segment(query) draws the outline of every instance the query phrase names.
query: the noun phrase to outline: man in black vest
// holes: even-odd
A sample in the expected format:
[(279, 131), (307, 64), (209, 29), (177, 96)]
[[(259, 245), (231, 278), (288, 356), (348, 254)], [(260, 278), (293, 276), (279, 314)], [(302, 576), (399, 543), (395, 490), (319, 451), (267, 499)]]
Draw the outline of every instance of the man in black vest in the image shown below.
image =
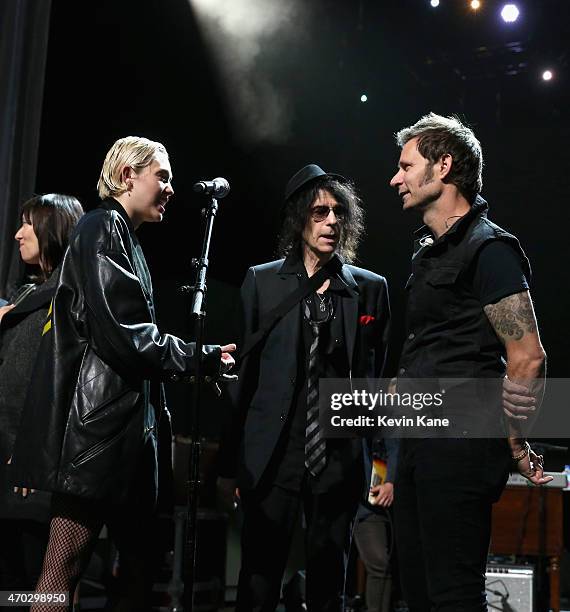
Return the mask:
[(303, 511), (306, 525), (306, 598), (309, 610), (340, 610), (344, 579), (344, 563), (350, 528), (363, 488), (362, 441), (358, 439), (323, 439), (315, 412), (319, 377), (338, 378), (380, 376), (385, 357), (389, 312), (387, 285), (384, 277), (343, 262), (353, 261), (363, 228), (363, 212), (353, 186), (343, 177), (327, 173), (312, 163), (293, 175), (287, 186), (280, 249), (284, 259), (249, 268), (241, 290), (243, 347), (264, 323), (270, 312), (326, 265), (327, 272), (322, 285), (295, 304), (273, 327), (259, 349), (244, 359), (235, 391), (235, 428), (229, 444), (224, 445), (221, 474), (229, 479), (236, 475), (244, 517), (242, 536), (242, 562), (238, 590), (237, 610), (275, 610), (279, 601), (280, 587), (296, 522)]
[[(505, 379), (503, 410), (512, 417), (524, 417), (525, 402), (536, 394), (536, 381), (543, 379), (545, 362), (529, 291), (530, 267), (517, 239), (487, 219), (488, 204), (481, 197), (482, 149), (472, 130), (454, 118), (442, 117), (431, 113), (397, 134), (397, 144), (402, 148), (398, 170), (390, 183), (398, 192), (405, 210), (417, 209), (425, 225), (418, 231), (412, 262), (412, 274), (408, 282), (407, 335), (400, 360), (398, 390), (412, 379)], [(497, 500), (506, 482), (511, 461), (519, 472), (537, 485), (550, 480), (543, 475), (542, 458), (535, 455), (526, 441), (513, 433), (508, 439), (475, 437), (471, 434), (492, 419), (501, 420), (501, 404), (478, 402), (463, 413), (465, 429), (458, 438), (402, 440), (400, 462), (395, 487), (395, 523), (402, 582), (410, 612), (486, 612), (484, 573), (490, 537), (492, 503)]]

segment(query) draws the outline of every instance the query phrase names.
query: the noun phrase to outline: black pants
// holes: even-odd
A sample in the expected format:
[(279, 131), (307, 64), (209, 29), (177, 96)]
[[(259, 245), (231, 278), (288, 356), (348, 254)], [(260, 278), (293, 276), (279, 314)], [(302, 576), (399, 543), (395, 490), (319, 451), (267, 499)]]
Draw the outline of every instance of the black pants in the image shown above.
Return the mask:
[(242, 565), (238, 584), (237, 610), (241, 612), (258, 611), (274, 611), (279, 602), (281, 583), (287, 560), (293, 533), (299, 512), (304, 511), (306, 523), (305, 545), (306, 551), (306, 600), (309, 611), (339, 611), (341, 607), (341, 598), (344, 588), (346, 562), (350, 538), (350, 527), (359, 498), (350, 490), (354, 487), (338, 487), (323, 494), (313, 494), (306, 486), (298, 492), (271, 486), (261, 492), (242, 492), (241, 500), (244, 516), (242, 532)]
[(394, 518), (402, 587), (410, 612), (486, 612), (485, 569), (490, 537), (492, 503), (497, 500), (507, 479), (509, 462), (509, 451), (505, 440), (462, 439), (440, 439), (436, 440), (403, 440), (395, 488)]
[(391, 552), (393, 548), (390, 544), (390, 522), (387, 512), (371, 513), (357, 522), (354, 532), (354, 538), (358, 551), (366, 570), (366, 608), (368, 612), (389, 612), (392, 588), (391, 561)]

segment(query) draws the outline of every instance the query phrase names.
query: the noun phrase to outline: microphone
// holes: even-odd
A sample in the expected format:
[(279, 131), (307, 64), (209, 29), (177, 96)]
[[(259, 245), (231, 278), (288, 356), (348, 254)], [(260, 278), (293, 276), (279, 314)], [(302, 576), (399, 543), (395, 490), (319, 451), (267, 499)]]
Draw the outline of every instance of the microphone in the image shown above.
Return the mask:
[(208, 195), (212, 195), (212, 197), (219, 199), (226, 197), (231, 189), (229, 183), (225, 178), (219, 177), (209, 181), (202, 181), (198, 182), (193, 185), (193, 190), (198, 193), (202, 193)]

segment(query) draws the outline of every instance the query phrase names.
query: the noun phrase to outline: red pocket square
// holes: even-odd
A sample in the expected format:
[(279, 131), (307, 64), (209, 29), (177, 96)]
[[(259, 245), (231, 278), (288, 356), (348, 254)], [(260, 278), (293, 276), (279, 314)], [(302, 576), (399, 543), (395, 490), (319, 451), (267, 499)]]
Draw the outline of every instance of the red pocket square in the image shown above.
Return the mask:
[(371, 315), (361, 315), (359, 319), (359, 323), (362, 325), (367, 325), (375, 321), (375, 317)]

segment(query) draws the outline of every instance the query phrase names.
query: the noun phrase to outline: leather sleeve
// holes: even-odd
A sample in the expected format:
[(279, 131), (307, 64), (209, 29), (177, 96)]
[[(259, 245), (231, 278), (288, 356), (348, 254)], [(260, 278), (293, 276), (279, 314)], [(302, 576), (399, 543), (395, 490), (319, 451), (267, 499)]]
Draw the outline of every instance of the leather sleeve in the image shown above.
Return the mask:
[[(145, 378), (173, 376), (173, 374), (190, 375), (195, 371), (195, 344), (185, 342), (179, 338), (159, 331), (151, 315), (152, 296), (146, 295), (133, 265), (129, 233), (125, 223), (116, 212), (101, 211), (86, 217), (70, 248), (67, 265), (72, 265), (77, 274), (76, 282), (81, 284), (89, 341), (93, 349), (101, 358), (119, 371), (127, 369), (130, 373)], [(203, 362), (204, 374), (215, 375), (220, 371), (220, 346), (204, 345)]]

